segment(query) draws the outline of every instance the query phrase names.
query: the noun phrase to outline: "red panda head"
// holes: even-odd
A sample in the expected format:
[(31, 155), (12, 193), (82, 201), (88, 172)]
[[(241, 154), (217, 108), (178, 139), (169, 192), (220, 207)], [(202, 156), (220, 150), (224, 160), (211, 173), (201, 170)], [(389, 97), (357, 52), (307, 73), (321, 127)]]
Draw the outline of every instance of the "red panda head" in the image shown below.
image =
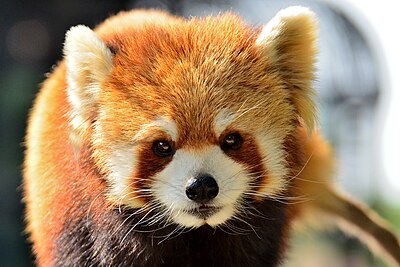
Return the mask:
[[(217, 226), (246, 213), (249, 199), (257, 201), (278, 196), (287, 190), (291, 172), (284, 144), (301, 122), (310, 130), (314, 123), (314, 112), (312, 84), (315, 52), (315, 18), (309, 10), (297, 6), (279, 12), (263, 29), (252, 29), (234, 15), (228, 14), (213, 18), (182, 20), (157, 13), (140, 22), (119, 16), (117, 21), (109, 20), (95, 32), (84, 26), (74, 27), (68, 32), (64, 50), (66, 59), (68, 92), (74, 141), (77, 147), (86, 141), (92, 148), (94, 161), (108, 184), (107, 196), (113, 206), (137, 209), (137, 214), (150, 223), (171, 222), (186, 227), (198, 227), (205, 224)], [(116, 30), (104, 31), (108, 27)]]

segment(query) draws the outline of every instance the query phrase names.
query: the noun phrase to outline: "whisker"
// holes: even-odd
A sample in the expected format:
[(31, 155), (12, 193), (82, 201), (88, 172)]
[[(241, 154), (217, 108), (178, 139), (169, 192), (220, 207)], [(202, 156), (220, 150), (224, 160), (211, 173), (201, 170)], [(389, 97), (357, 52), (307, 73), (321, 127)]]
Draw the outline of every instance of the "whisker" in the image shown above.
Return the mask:
[(311, 155), (310, 155), (305, 163), (297, 174), (290, 178), (289, 177), (289, 182), (292, 181), (292, 180), (297, 178), (304, 170), (313, 156), (314, 152), (312, 152)]

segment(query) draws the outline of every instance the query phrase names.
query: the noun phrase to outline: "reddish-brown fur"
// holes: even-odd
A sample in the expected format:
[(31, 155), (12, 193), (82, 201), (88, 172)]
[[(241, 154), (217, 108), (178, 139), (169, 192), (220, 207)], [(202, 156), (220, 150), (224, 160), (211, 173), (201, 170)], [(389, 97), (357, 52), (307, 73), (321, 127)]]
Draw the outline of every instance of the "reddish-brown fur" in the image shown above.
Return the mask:
[[(138, 167), (131, 178), (131, 191), (151, 186), (151, 180), (134, 180), (139, 177), (148, 178), (159, 172), (170, 162), (172, 158), (158, 158), (150, 151), (154, 137), (168, 140), (178, 149), (198, 150), (205, 146), (221, 144), (220, 137), (216, 136), (213, 123), (215, 117), (223, 108), (239, 112), (241, 119), (234, 122), (233, 126), (253, 133), (260, 129), (276, 129), (286, 151), (286, 163), (289, 168), (288, 190), (280, 193), (282, 197), (313, 196), (322, 190), (330, 196), (333, 191), (329, 181), (333, 171), (333, 160), (328, 147), (316, 133), (308, 138), (305, 128), (312, 128), (314, 120), (311, 84), (313, 76), (314, 34), (306, 35), (304, 44), (291, 43), (289, 38), (300, 38), (292, 28), (283, 32), (284, 40), (278, 40), (279, 51), (270, 51), (255, 44), (261, 31), (245, 24), (236, 16), (228, 14), (215, 18), (184, 20), (156, 12), (137, 11), (130, 13), (123, 13), (106, 21), (96, 31), (107, 46), (112, 48), (114, 65), (110, 77), (102, 82), (100, 96), (93, 108), (87, 127), (73, 128), (70, 123), (73, 108), (67, 96), (66, 67), (63, 61), (43, 86), (31, 114), (27, 137), (27, 150), (25, 164), (25, 199), (27, 203), (28, 230), (39, 266), (61, 265), (82, 266), (117, 266), (133, 264), (146, 266), (177, 265), (198, 266), (202, 264), (224, 264), (242, 266), (276, 266), (284, 252), (292, 221), (306, 212), (320, 208), (318, 201), (295, 205), (290, 205), (258, 197), (248, 199), (248, 204), (273, 220), (267, 220), (252, 216), (252, 223), (259, 231), (259, 237), (252, 232), (246, 236), (225, 234), (221, 229), (214, 230), (207, 226), (190, 231), (156, 246), (149, 237), (168, 234), (172, 228), (157, 230), (142, 226), (129, 207), (120, 211), (117, 203), (108, 197), (109, 186), (106, 178), (110, 171), (105, 162), (114, 147), (129, 144), (142, 126), (162, 116), (173, 120), (179, 130), (175, 143), (159, 132), (151, 132), (152, 136), (141, 140)], [(257, 180), (258, 188), (271, 186), (267, 170), (261, 164), (261, 153), (255, 138), (243, 132), (244, 141), (243, 151), (226, 153), (229, 157), (249, 167), (254, 174), (264, 174)], [(323, 183), (306, 183), (310, 176)], [(142, 196), (138, 201), (143, 204), (150, 200)], [(234, 222), (237, 227), (249, 227), (240, 222)], [(130, 231), (134, 225), (143, 232)]]

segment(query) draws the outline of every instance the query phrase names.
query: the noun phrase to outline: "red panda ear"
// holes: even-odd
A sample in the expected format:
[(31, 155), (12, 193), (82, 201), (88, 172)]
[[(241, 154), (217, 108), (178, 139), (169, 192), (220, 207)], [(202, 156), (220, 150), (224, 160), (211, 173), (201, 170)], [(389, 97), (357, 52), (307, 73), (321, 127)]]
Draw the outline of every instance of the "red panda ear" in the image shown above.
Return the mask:
[(257, 45), (261, 47), (263, 53), (272, 69), (278, 72), (283, 79), (288, 89), (291, 90), (292, 101), (298, 114), (302, 119), (309, 131), (313, 130), (315, 123), (315, 116), (314, 91), (312, 87), (314, 76), (314, 65), (317, 51), (316, 46), (317, 22), (314, 13), (306, 8), (294, 6), (280, 11), (268, 24), (264, 26), (256, 42)]
[(66, 62), (66, 69), (67, 89), (68, 99), (72, 107), (72, 124), (74, 131), (81, 135), (85, 132), (93, 119), (96, 115), (100, 83), (106, 79), (110, 73), (113, 67), (113, 58), (112, 53), (102, 40), (92, 30), (85, 26), (80, 25), (71, 28), (67, 33), (64, 48), (64, 54)]

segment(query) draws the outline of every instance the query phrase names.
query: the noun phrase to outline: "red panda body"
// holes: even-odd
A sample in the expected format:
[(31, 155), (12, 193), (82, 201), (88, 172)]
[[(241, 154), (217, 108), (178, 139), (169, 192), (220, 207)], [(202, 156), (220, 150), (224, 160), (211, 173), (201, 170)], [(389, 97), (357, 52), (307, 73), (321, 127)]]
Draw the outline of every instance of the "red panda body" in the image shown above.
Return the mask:
[[(312, 14), (303, 8), (293, 8), (282, 12), (263, 29), (253, 29), (231, 14), (213, 18), (184, 20), (161, 13), (141, 11), (122, 13), (106, 21), (94, 32), (83, 26), (75, 27), (68, 33), (64, 51), (65, 59), (44, 84), (32, 111), (27, 137), (27, 150), (25, 164), (25, 192), (28, 228), (39, 266), (276, 266), (282, 261), (293, 220), (319, 204), (309, 203), (295, 205), (290, 202), (322, 190), (306, 183), (305, 178), (328, 182), (333, 171), (333, 161), (328, 147), (317, 135), (307, 136), (307, 130), (313, 129), (314, 111), (312, 83), (315, 48), (315, 22)], [(331, 195), (329, 182), (321, 186)]]

